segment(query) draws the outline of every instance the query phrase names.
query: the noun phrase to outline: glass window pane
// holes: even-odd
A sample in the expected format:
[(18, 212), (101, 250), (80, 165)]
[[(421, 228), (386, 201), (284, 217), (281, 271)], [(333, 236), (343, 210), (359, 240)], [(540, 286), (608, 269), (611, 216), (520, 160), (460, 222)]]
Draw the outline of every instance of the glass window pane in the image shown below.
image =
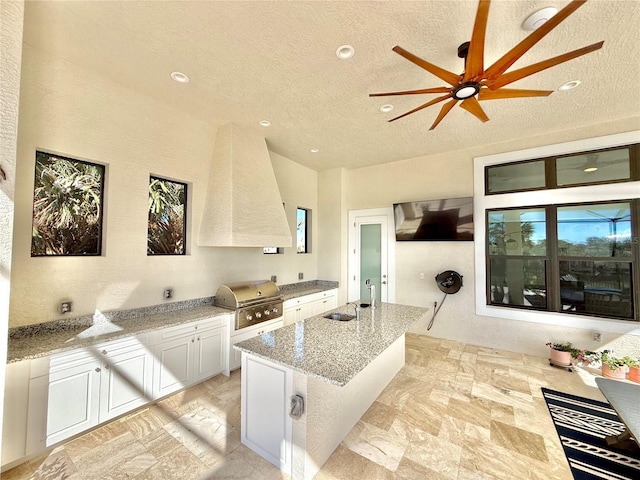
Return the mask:
[(622, 262), (584, 261), (560, 261), (559, 265), (560, 269), (560, 290), (562, 310), (614, 317), (633, 318), (633, 302), (631, 272), (631, 263)]
[(517, 209), (494, 211), (489, 212), (488, 221), (488, 239), (490, 255), (523, 255), (546, 256), (546, 217), (544, 208), (528, 208), (526, 209)]
[(630, 203), (626, 202), (619, 203), (558, 207), (558, 251), (560, 256), (603, 257), (632, 257), (631, 216)]
[(557, 182), (558, 186), (602, 182), (626, 179), (630, 179), (630, 171), (629, 148), (599, 152), (595, 152), (578, 155), (569, 156), (556, 159)]
[(186, 225), (185, 216), (186, 212), (187, 188), (186, 184), (151, 176), (149, 186), (148, 219), (148, 238), (147, 255), (185, 255)]
[(491, 304), (504, 304), (530, 307), (545, 310), (547, 306), (547, 292), (546, 283), (545, 260), (531, 258), (521, 259), (502, 257), (491, 258), (490, 265), (490, 272)]
[(486, 168), (487, 184), (487, 193), (495, 193), (541, 188), (545, 186), (545, 165), (543, 160), (532, 161), (492, 166)]
[(105, 166), (95, 164), (36, 151), (33, 212), (31, 256), (53, 256), (100, 255), (102, 239), (102, 207)]
[(370, 280), (371, 284), (375, 285), (378, 292), (380, 292), (382, 278), (381, 277), (382, 273), (381, 234), (381, 224), (362, 224), (360, 231), (360, 249), (361, 253), (360, 262), (360, 299), (366, 299), (370, 297), (370, 292), (366, 284), (366, 280)]
[(296, 224), (297, 226), (296, 230), (297, 240), (296, 244), (297, 246), (297, 253), (308, 253), (307, 237), (308, 229), (308, 211), (303, 208), (297, 208)]

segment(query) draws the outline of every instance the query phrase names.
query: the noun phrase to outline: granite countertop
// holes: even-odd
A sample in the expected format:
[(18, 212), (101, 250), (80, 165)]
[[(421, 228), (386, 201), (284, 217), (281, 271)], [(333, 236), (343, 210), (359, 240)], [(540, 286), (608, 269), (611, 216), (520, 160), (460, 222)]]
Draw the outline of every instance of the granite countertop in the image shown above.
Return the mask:
[[(353, 320), (344, 322), (324, 318), (325, 313), (238, 343), (234, 346), (242, 351), (258, 356), (335, 385), (343, 386), (402, 335), (415, 322), (428, 312), (429, 308), (383, 303), (374, 310), (367, 308), (361, 309), (360, 321)], [(342, 306), (330, 312), (354, 313), (353, 307)]]
[[(10, 328), (9, 335), (7, 363), (11, 363), (45, 356), (54, 353), (104, 342), (132, 335), (137, 335), (168, 327), (205, 319), (232, 312), (227, 309), (213, 306), (214, 297), (204, 298), (128, 310), (113, 311), (94, 315), (60, 320), (22, 327)], [(332, 289), (338, 288), (338, 282), (317, 280), (279, 286), (284, 300)]]
[(339, 287), (339, 283), (334, 281), (312, 280), (314, 281), (301, 282), (293, 284), (283, 285), (279, 287), (284, 301), (290, 300), (302, 296), (329, 290), (336, 289)]
[(91, 345), (133, 335), (154, 331), (158, 329), (210, 318), (224, 314), (230, 313), (230, 310), (207, 304), (121, 319), (112, 319), (96, 316), (89, 320), (81, 317), (72, 321), (53, 322), (15, 329), (10, 329), (7, 360), (8, 363), (37, 358), (58, 352)]

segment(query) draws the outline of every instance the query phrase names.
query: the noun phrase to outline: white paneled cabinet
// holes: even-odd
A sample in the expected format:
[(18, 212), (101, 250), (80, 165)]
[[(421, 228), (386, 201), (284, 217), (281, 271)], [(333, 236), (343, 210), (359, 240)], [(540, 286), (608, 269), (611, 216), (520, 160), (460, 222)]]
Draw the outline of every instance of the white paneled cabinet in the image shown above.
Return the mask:
[(230, 337), (229, 366), (230, 371), (241, 367), (241, 351), (233, 348), (233, 345), (239, 342), (250, 339), (281, 327), (284, 325), (283, 317), (262, 323), (254, 326), (245, 328), (233, 333)]
[(337, 290), (334, 289), (298, 297), (285, 301), (283, 312), (285, 326), (325, 312), (337, 307)]
[(231, 314), (224, 314), (212, 318), (160, 330), (151, 333), (128, 337), (88, 347), (76, 349), (7, 365), (2, 452), (2, 466), (17, 464), (21, 459), (43, 452), (46, 448), (175, 391), (204, 380), (228, 369), (228, 325)]
[(224, 315), (186, 325), (168, 328), (158, 332), (154, 349), (153, 400), (167, 395), (217, 374), (227, 370), (227, 326), (229, 315)]

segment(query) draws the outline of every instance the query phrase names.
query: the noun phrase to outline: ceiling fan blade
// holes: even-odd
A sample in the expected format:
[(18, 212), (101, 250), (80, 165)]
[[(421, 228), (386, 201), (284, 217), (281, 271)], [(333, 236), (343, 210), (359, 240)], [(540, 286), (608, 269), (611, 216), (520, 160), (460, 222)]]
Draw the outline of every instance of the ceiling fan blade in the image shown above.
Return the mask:
[(489, 119), (485, 112), (483, 110), (478, 101), (475, 97), (471, 97), (464, 100), (460, 105), (460, 107), (466, 110), (475, 116), (484, 123), (488, 121)]
[(463, 81), (477, 81), (481, 80), (484, 69), (484, 47), (487, 22), (490, 4), (490, 0), (480, 0), (476, 16), (472, 35), (469, 46), (468, 54), (465, 63), (465, 71)]
[(486, 85), (493, 90), (541, 71), (581, 56), (599, 49), (603, 46), (604, 41), (596, 43), (543, 61), (502, 75), (492, 82)]
[(441, 68), (422, 59), (396, 45), (392, 50), (405, 58), (441, 79), (447, 83), (453, 86), (457, 85), (460, 80), (460, 76), (451, 72)]
[(368, 95), (371, 97), (385, 96), (404, 95), (420, 94), (443, 93), (447, 93), (451, 91), (451, 87), (438, 87), (434, 88), (404, 91), (384, 93), (374, 93)]
[(392, 122), (399, 119), (416, 112), (420, 110), (428, 107), (432, 105), (440, 102), (445, 100), (449, 98), (451, 98), (451, 94), (447, 94), (449, 95), (442, 96), (432, 100), (420, 106), (401, 115), (390, 120), (388, 122)]
[(432, 130), (436, 128), (436, 127), (451, 109), (455, 106), (458, 101), (458, 100), (454, 98), (451, 100), (443, 105), (436, 119), (432, 125), (428, 130)]
[(523, 55), (547, 34), (588, 0), (573, 0), (555, 15), (535, 30), (518, 44), (498, 60), (485, 71), (484, 78), (491, 81), (495, 80), (501, 75), (516, 61)]
[(516, 89), (502, 89), (492, 90), (484, 88), (479, 91), (478, 100), (483, 101), (487, 100), (511, 98), (534, 97), (547, 96), (554, 92), (551, 90), (538, 90)]

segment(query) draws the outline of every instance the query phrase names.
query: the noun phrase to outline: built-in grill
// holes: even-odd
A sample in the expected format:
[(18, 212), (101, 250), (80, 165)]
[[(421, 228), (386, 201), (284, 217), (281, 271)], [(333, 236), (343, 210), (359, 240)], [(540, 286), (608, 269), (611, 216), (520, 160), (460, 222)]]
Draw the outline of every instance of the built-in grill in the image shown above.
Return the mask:
[(214, 305), (235, 311), (235, 331), (244, 328), (263, 322), (276, 319), (282, 316), (283, 302), (279, 288), (275, 283), (268, 280), (232, 283), (220, 286), (215, 294)]

